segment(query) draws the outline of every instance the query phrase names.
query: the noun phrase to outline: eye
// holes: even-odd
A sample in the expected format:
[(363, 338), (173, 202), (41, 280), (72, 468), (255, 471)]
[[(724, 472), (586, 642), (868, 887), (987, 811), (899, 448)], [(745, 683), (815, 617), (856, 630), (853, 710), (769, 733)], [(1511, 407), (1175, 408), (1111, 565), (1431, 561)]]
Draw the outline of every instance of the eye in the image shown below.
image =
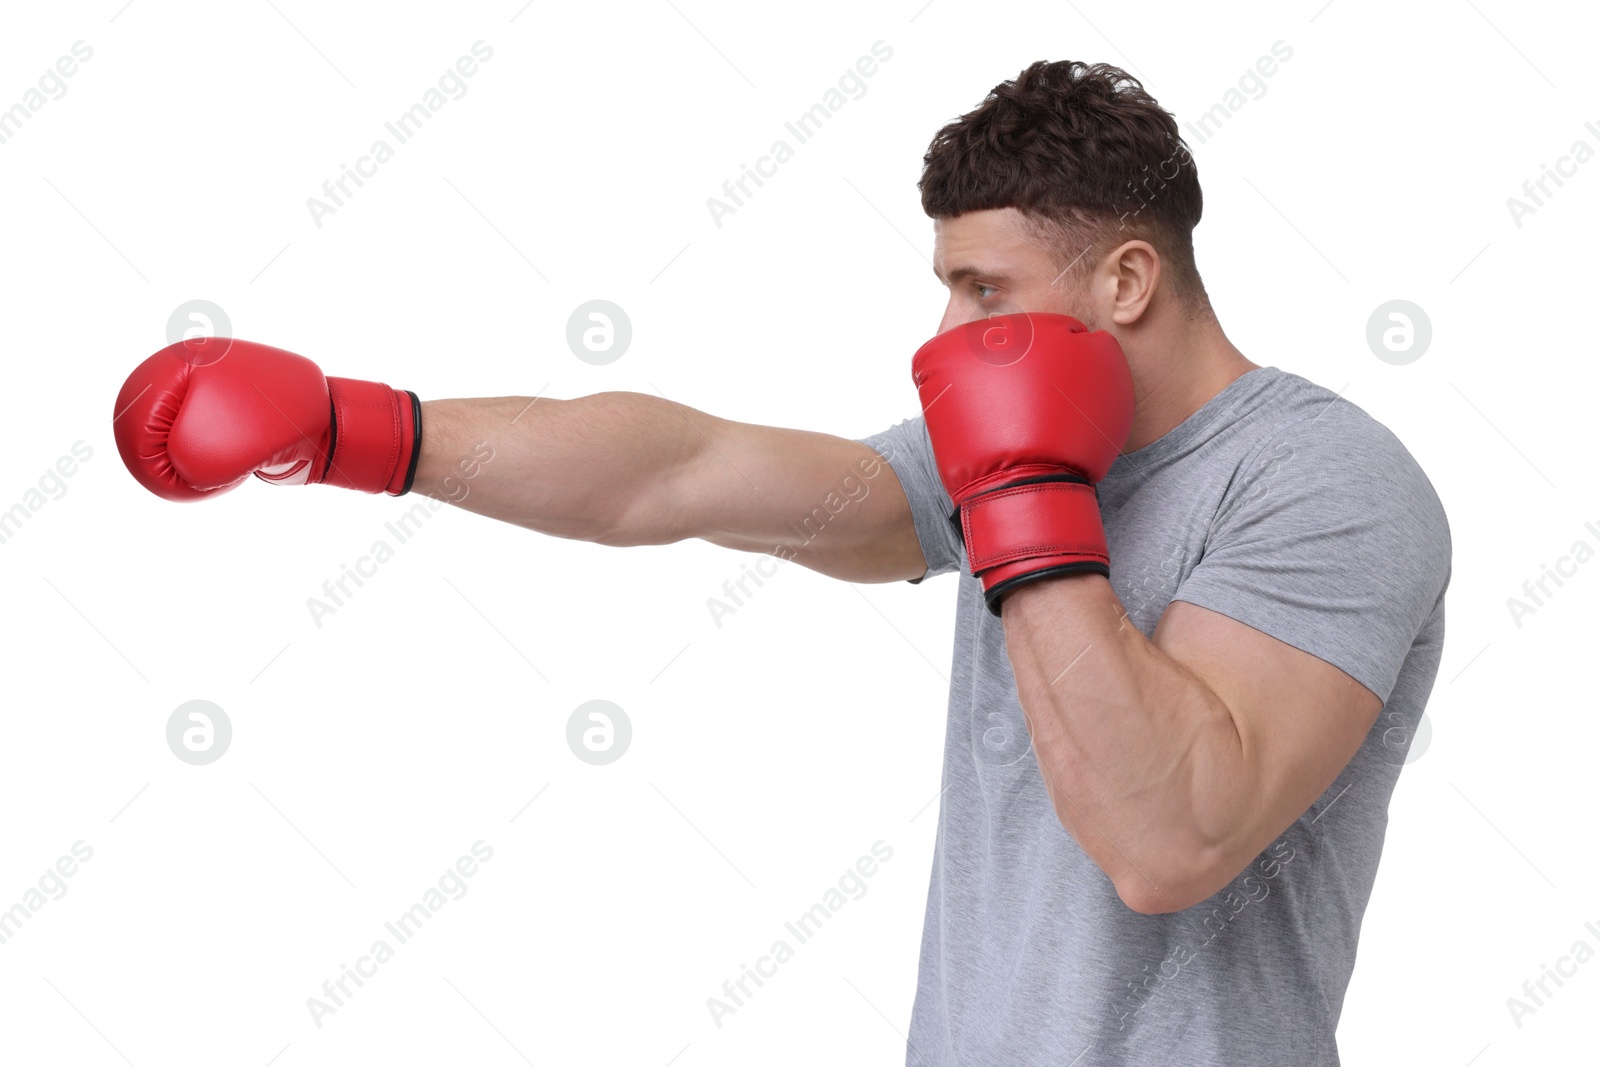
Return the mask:
[(994, 287), (987, 286), (980, 283), (973, 283), (973, 288), (978, 291), (978, 298), (980, 302), (988, 299), (989, 295), (999, 291)]

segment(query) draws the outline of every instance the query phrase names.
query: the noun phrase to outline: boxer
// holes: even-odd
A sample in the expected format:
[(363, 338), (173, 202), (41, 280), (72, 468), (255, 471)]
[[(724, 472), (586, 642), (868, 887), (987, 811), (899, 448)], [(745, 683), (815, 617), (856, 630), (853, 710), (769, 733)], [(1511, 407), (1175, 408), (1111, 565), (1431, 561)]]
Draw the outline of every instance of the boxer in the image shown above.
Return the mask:
[[(1387, 826), (1387, 806), (1439, 666), (1451, 553), (1448, 519), (1428, 479), (1397, 437), (1353, 403), (1288, 370), (1246, 358), (1221, 328), (1194, 261), (1192, 233), (1201, 216), (1200, 180), (1173, 118), (1127, 73), (1109, 65), (1038, 61), (937, 133), (923, 161), (922, 206), (935, 223), (934, 272), (949, 294), (942, 320), (910, 361), (922, 412), (863, 438), (735, 422), (656, 396), (617, 391), (567, 399), (512, 397), (429, 400), (371, 381), (328, 376), (302, 356), (241, 340), (171, 345), (142, 362), (117, 396), (117, 447), (138, 482), (167, 500), (202, 500), (255, 478), (283, 485), (331, 485), (373, 494), (436, 493), (474, 443), (492, 438), (496, 454), (456, 506), (546, 534), (620, 546), (700, 539), (735, 550), (775, 554), (841, 580), (875, 583), (959, 574), (939, 822), (905, 1062), (913, 1067), (1198, 1064), (1337, 1067), (1336, 1029)], [(842, 478), (883, 465), (891, 475), (844, 508), (821, 511)], [(1263, 243), (1261, 270), (1297, 271), (1292, 254)], [(804, 372), (787, 352), (763, 349), (784, 375)]]

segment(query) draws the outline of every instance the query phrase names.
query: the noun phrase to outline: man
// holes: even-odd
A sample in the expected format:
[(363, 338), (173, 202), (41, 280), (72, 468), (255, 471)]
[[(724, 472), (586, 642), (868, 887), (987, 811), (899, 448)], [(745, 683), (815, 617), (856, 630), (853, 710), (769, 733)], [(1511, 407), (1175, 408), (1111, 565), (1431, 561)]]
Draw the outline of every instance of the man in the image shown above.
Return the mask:
[[(152, 491), (183, 500), (230, 488), (249, 476), (401, 494), (416, 488), (527, 529), (622, 547), (699, 538), (735, 549), (775, 553), (849, 582), (909, 580), (962, 571), (938, 832), (907, 1065), (1338, 1064), (1334, 1035), (1383, 841), (1387, 804), (1439, 665), (1450, 560), (1449, 525), (1429, 481), (1396, 438), (1357, 407), (1296, 375), (1248, 361), (1222, 333), (1194, 264), (1191, 233), (1201, 214), (1200, 184), (1173, 120), (1130, 76), (1112, 66), (1037, 62), (938, 133), (923, 163), (922, 205), (935, 222), (935, 271), (951, 295), (938, 334), (913, 361), (925, 413), (861, 441), (724, 420), (657, 397), (615, 392), (563, 401), (512, 397), (423, 402), (381, 384), (323, 377), (310, 360), (240, 341), (172, 346), (139, 367), (118, 398), (118, 444), (129, 467)], [(887, 464), (899, 489), (865, 494), (832, 517), (822, 537), (794, 525), (851, 474)], [(446, 488), (483, 440), (495, 449), (463, 497)]]

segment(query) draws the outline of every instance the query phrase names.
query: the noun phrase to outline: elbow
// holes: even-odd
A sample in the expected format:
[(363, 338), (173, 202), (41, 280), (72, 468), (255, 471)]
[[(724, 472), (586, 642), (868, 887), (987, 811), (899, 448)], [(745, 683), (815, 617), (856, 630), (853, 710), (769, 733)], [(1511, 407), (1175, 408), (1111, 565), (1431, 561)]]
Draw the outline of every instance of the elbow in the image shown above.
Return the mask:
[(594, 544), (616, 548), (637, 547), (667, 543), (665, 540), (653, 537), (642, 531), (615, 525), (606, 525), (592, 528), (575, 535), (573, 539), (586, 541)]
[(1164, 847), (1156, 851), (1145, 850), (1137, 853), (1112, 845), (1097, 850), (1094, 846), (1105, 842), (1103, 835), (1080, 836), (1065, 813), (1058, 810), (1058, 819), (1065, 831), (1074, 838), (1107, 877), (1120, 900), (1133, 912), (1146, 915), (1166, 914), (1186, 909), (1206, 898), (1194, 873), (1201, 868), (1185, 850)]
[(1120, 900), (1133, 912), (1143, 915), (1159, 915), (1180, 911), (1192, 905), (1186, 885), (1180, 884), (1168, 877), (1157, 883), (1136, 871), (1113, 883)]
[(1224, 865), (1204, 862), (1197, 858), (1189, 862), (1169, 863), (1154, 873), (1153, 878), (1132, 869), (1113, 880), (1119, 897), (1130, 910), (1143, 915), (1167, 914), (1189, 909), (1206, 901), (1228, 886), (1241, 871), (1235, 869), (1229, 874)]
[(1194, 894), (1188, 885), (1169, 882), (1161, 884), (1153, 884), (1136, 874), (1131, 878), (1114, 884), (1119, 897), (1130, 910), (1142, 915), (1158, 915), (1178, 912), (1193, 906), (1206, 898)]
[(1144, 915), (1166, 914), (1186, 909), (1205, 897), (1197, 895), (1197, 884), (1191, 873), (1196, 869), (1183, 857), (1172, 854), (1131, 856), (1118, 849), (1110, 856), (1110, 862), (1101, 864), (1120, 900), (1133, 912)]
[(604, 546), (620, 548), (665, 545), (683, 540), (689, 535), (686, 530), (668, 521), (667, 514), (647, 501), (639, 501), (617, 514), (595, 515), (575, 538)]

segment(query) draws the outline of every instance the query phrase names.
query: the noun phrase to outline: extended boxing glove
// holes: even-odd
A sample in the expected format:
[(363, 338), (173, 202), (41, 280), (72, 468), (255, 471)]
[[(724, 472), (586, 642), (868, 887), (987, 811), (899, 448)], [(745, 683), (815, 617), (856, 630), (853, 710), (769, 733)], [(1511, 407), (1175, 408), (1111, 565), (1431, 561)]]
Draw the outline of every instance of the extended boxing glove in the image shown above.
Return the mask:
[(231, 338), (196, 338), (168, 346), (141, 363), (127, 379), (116, 401), (113, 432), (123, 461), (135, 478), (150, 491), (168, 500), (189, 501), (231, 490), (251, 474), (277, 484), (329, 484), (370, 493), (406, 494), (411, 488), (421, 444), (421, 406), (415, 394), (378, 383), (325, 376), (313, 361), (286, 351)]
[(913, 374), (941, 478), (956, 508), (971, 573), (981, 579), (988, 608), (999, 616), (1004, 595), (1019, 584), (1047, 577), (1087, 572), (1109, 576), (1109, 559), (1095, 485), (1104, 477), (1130, 433), (1134, 404), (1132, 380), (1124, 354), (1110, 333), (1089, 330), (1077, 319), (1053, 313), (1016, 313), (974, 321), (946, 330), (923, 345), (913, 357)]

